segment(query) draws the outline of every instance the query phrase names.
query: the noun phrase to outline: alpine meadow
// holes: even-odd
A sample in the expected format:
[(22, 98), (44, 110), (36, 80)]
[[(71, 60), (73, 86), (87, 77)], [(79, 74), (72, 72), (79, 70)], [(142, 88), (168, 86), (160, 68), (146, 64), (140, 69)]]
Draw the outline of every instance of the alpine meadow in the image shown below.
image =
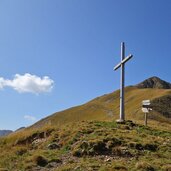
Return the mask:
[(171, 0), (65, 0), (0, 0), (0, 134), (0, 171), (171, 171), (171, 57), (170, 53), (171, 45)]

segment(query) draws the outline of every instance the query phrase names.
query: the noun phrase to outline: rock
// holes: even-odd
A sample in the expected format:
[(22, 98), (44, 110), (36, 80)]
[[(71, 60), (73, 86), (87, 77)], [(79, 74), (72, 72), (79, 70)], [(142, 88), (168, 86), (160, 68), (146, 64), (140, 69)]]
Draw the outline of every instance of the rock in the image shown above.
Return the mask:
[(62, 160), (60, 159), (53, 159), (48, 162), (50, 163), (62, 163)]
[(50, 143), (52, 144), (48, 144), (47, 148), (51, 150), (58, 149), (61, 147), (56, 143)]
[(82, 157), (83, 154), (82, 153), (80, 149), (74, 149), (72, 153), (73, 156), (78, 157)]
[(135, 144), (135, 149), (139, 150), (143, 150), (144, 149), (142, 144), (138, 143)]
[(56, 167), (61, 164), (62, 164), (62, 160), (58, 159), (53, 159), (49, 161), (47, 166), (45, 167), (49, 168), (53, 168)]
[(27, 148), (22, 147), (20, 148), (16, 151), (16, 155), (19, 155), (20, 156), (26, 153), (27, 152)]
[(106, 162), (111, 162), (111, 158), (107, 158), (103, 161)]
[(107, 150), (106, 145), (103, 141), (95, 141), (97, 142), (93, 142), (89, 145), (92, 146), (93, 150), (93, 154), (91, 155), (95, 155), (98, 154), (96, 155), (103, 154), (106, 152), (107, 152), (108, 148)]
[(132, 121), (130, 120), (127, 120), (126, 123), (128, 126), (133, 127), (137, 125)]
[(155, 152), (157, 149), (157, 145), (153, 144), (146, 144), (144, 147), (145, 150), (147, 150)]
[(36, 164), (39, 166), (44, 167), (48, 164), (48, 160), (42, 156), (36, 156), (35, 159)]
[(32, 142), (38, 139), (45, 139), (50, 136), (53, 131), (54, 131), (54, 129), (50, 129), (45, 132), (43, 131), (39, 132), (36, 132), (22, 139), (18, 139), (15, 143), (15, 145), (21, 145), (32, 144)]
[(44, 138), (40, 138), (42, 139), (35, 139), (32, 143), (33, 145), (37, 145), (41, 143), (46, 141), (46, 139)]

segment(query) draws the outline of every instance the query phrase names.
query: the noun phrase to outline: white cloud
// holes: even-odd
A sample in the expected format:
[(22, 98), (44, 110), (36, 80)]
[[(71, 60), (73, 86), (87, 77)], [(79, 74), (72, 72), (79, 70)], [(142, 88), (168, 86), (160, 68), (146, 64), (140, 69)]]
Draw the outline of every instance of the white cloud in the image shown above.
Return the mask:
[(4, 78), (0, 77), (0, 89), (4, 89), (2, 88), (6, 85), (4, 85), (5, 81)]
[(24, 118), (24, 119), (34, 122), (32, 121), (36, 121), (36, 118), (33, 116), (29, 115), (25, 115)]
[(5, 79), (2, 77), (0, 77), (0, 89), (3, 89), (5, 87), (10, 87), (17, 91), (17, 92), (24, 93), (32, 93), (37, 94), (45, 92), (50, 92), (52, 90), (54, 83), (54, 81), (47, 76), (42, 77), (42, 78), (35, 75), (32, 75), (28, 73), (23, 74), (25, 75), (16, 74), (12, 80)]

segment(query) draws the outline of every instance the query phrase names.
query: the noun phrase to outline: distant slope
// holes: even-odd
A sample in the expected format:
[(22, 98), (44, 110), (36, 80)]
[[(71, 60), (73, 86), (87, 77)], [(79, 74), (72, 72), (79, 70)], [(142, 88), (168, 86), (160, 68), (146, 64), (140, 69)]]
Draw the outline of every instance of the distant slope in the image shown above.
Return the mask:
[(14, 131), (8, 130), (0, 130), (0, 136), (4, 136), (9, 134), (13, 132)]
[(16, 130), (15, 131), (15, 132), (20, 131), (26, 128), (27, 127), (21, 127)]
[(155, 108), (155, 112), (156, 111), (162, 115), (167, 118), (171, 118), (171, 95), (169, 94), (155, 99), (153, 101), (153, 105), (152, 103), (154, 110)]
[[(168, 105), (168, 100), (163, 100), (162, 104), (160, 100), (166, 97), (171, 97), (171, 89), (168, 89), (169, 83), (166, 82), (156, 77), (151, 77), (153, 78), (148, 79), (148, 82), (156, 82), (152, 86), (152, 88), (144, 88), (137, 86), (131, 86), (125, 88), (125, 96), (126, 94), (125, 103), (125, 107), (126, 119), (137, 121), (142, 120), (144, 116), (141, 110), (141, 106), (142, 100), (149, 99), (154, 103), (154, 110), (150, 113), (149, 118), (159, 121), (166, 122), (171, 122), (171, 119), (169, 119), (171, 115), (171, 108), (170, 101)], [(79, 122), (83, 120), (90, 120), (109, 121), (117, 119), (119, 116), (119, 90), (96, 98), (85, 104), (75, 107), (59, 112), (53, 114), (48, 117), (41, 120), (31, 127), (40, 127), (44, 125), (59, 125), (76, 122)], [(161, 87), (165, 87), (167, 89), (162, 89)], [(167, 108), (163, 106), (163, 102)], [(142, 86), (142, 83), (138, 84)]]

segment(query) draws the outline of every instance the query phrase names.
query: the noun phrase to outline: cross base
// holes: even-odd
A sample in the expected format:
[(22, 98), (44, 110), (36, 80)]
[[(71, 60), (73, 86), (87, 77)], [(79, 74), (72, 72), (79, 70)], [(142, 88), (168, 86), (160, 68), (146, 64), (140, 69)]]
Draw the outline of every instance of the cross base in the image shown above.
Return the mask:
[(116, 123), (123, 124), (126, 122), (126, 121), (122, 119), (118, 119), (117, 121), (116, 119)]

